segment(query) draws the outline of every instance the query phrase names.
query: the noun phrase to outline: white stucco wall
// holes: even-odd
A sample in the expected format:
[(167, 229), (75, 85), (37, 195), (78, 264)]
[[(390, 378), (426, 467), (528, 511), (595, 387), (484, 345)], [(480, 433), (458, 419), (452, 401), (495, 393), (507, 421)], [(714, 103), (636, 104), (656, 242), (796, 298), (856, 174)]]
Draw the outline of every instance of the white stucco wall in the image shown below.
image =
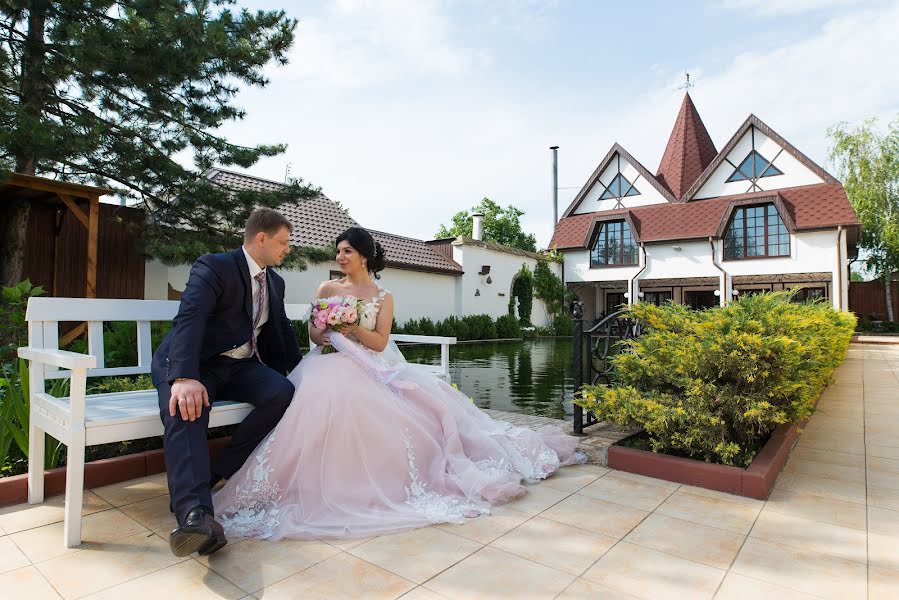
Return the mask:
[[(457, 284), (457, 317), (472, 314), (488, 314), (495, 318), (507, 314), (513, 279), (524, 263), (533, 273), (537, 263), (536, 259), (472, 245), (453, 245), (453, 257), (456, 262), (462, 265), (465, 272)], [(535, 297), (533, 301), (531, 320), (533, 325), (548, 326), (550, 319), (543, 302)], [(561, 276), (561, 266), (557, 263), (549, 263), (551, 269), (557, 276)], [(493, 283), (487, 284), (488, 275), (479, 275), (484, 265), (490, 265), (489, 277)]]
[(455, 313), (455, 298), (458, 276), (389, 268), (382, 272), (378, 284), (393, 293), (395, 309), (395, 320), (401, 324), (411, 319), (429, 318), (435, 322)]
[[(773, 165), (784, 174), (759, 178), (756, 184), (764, 190), (774, 190), (788, 187), (823, 183), (822, 179), (800, 162), (786, 150), (781, 151), (781, 146), (757, 129), (755, 133), (756, 150), (766, 159), (773, 161)], [(752, 189), (749, 181), (738, 181), (729, 183), (725, 181), (734, 173), (734, 166), (724, 161), (703, 185), (693, 198), (698, 199), (708, 198), (726, 195), (740, 194), (758, 190)], [(748, 131), (728, 155), (728, 160), (738, 167), (745, 159), (753, 147), (750, 132)]]
[(638, 273), (641, 265), (630, 267), (618, 267), (590, 268), (589, 250), (585, 250), (569, 251), (564, 252), (565, 282), (582, 282), (628, 280)]
[[(581, 214), (614, 209), (619, 201), (615, 199), (598, 200), (600, 196), (618, 173), (617, 160), (614, 156), (600, 177), (598, 182), (594, 184), (572, 214)], [(621, 156), (621, 172), (634, 186), (640, 192), (639, 195), (629, 196), (622, 199), (622, 205), (626, 208), (669, 202), (649, 182), (640, 175), (636, 168), (629, 163)]]

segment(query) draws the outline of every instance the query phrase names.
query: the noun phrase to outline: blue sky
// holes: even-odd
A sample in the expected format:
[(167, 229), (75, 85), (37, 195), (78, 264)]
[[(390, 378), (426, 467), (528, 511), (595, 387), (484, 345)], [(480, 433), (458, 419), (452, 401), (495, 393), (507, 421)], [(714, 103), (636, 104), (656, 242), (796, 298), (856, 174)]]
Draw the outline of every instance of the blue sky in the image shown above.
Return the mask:
[(561, 0), (336, 0), (274, 2), (241, 2), (247, 7), (283, 8), (300, 22), (289, 65), (268, 69), (272, 82), (265, 90), (247, 90), (237, 99), (249, 114), (244, 121), (226, 126), (223, 132), (240, 144), (288, 142), (287, 154), (258, 163), (249, 173), (281, 181), (286, 170), (321, 187), (328, 196), (341, 202), (364, 227), (427, 239), (456, 212), (470, 207), (484, 196), (525, 209), (524, 224), (545, 245), (552, 232), (550, 145), (560, 145), (560, 214), (612, 144), (618, 141), (649, 169), (655, 172), (683, 95), (684, 71), (691, 72), (691, 94), (718, 149), (752, 112), (827, 169), (826, 128), (840, 121), (855, 122), (872, 115), (888, 121), (899, 113), (899, 0), (721, 0), (710, 2), (613, 2)]

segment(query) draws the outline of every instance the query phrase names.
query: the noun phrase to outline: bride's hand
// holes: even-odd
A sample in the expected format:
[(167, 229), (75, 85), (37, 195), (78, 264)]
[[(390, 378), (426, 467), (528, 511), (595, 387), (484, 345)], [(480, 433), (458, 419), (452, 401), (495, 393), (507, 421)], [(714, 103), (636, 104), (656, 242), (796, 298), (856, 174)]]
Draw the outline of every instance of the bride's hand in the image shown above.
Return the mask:
[(343, 335), (347, 336), (354, 333), (359, 327), (358, 323), (354, 323), (352, 324), (346, 324), (342, 326), (340, 331)]

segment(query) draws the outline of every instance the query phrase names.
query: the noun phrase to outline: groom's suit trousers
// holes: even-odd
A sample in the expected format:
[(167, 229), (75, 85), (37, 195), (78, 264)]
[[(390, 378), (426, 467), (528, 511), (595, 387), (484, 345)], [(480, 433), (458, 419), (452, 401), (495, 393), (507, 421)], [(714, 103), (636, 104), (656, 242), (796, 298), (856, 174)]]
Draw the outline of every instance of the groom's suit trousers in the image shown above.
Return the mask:
[(237, 359), (220, 356), (200, 364), (200, 382), (206, 387), (211, 405), (218, 401), (226, 400), (251, 403), (256, 407), (236, 428), (232, 435), (231, 443), (220, 451), (214, 462), (211, 461), (207, 443), (207, 431), (209, 420), (209, 408), (204, 407), (201, 416), (194, 421), (184, 420), (176, 409), (176, 416), (169, 415), (171, 388), (169, 382), (160, 382), (157, 386), (159, 396), (160, 414), (165, 430), (164, 449), (169, 491), (179, 526), (190, 510), (200, 505), (212, 508), (210, 481), (212, 474), (226, 478), (231, 477), (243, 464), (256, 447), (276, 425), (290, 404), (294, 391), (293, 385), (281, 374), (265, 366), (255, 358)]

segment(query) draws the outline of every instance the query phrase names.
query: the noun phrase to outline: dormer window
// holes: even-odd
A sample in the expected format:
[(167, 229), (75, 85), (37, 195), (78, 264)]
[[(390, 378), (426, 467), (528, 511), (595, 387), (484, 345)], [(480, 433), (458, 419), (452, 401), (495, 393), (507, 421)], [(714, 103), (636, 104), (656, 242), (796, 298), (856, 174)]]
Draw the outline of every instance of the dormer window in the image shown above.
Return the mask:
[(767, 204), (736, 208), (724, 238), (724, 259), (741, 259), (790, 256), (789, 234), (774, 204)]
[(735, 170), (727, 180), (727, 183), (746, 180), (753, 181), (759, 178), (784, 174), (780, 170), (773, 165), (773, 161), (769, 161), (753, 149), (740, 165)]
[(629, 226), (626, 220), (602, 222), (591, 251), (590, 260), (591, 268), (609, 266), (634, 265), (638, 263), (637, 246)]

